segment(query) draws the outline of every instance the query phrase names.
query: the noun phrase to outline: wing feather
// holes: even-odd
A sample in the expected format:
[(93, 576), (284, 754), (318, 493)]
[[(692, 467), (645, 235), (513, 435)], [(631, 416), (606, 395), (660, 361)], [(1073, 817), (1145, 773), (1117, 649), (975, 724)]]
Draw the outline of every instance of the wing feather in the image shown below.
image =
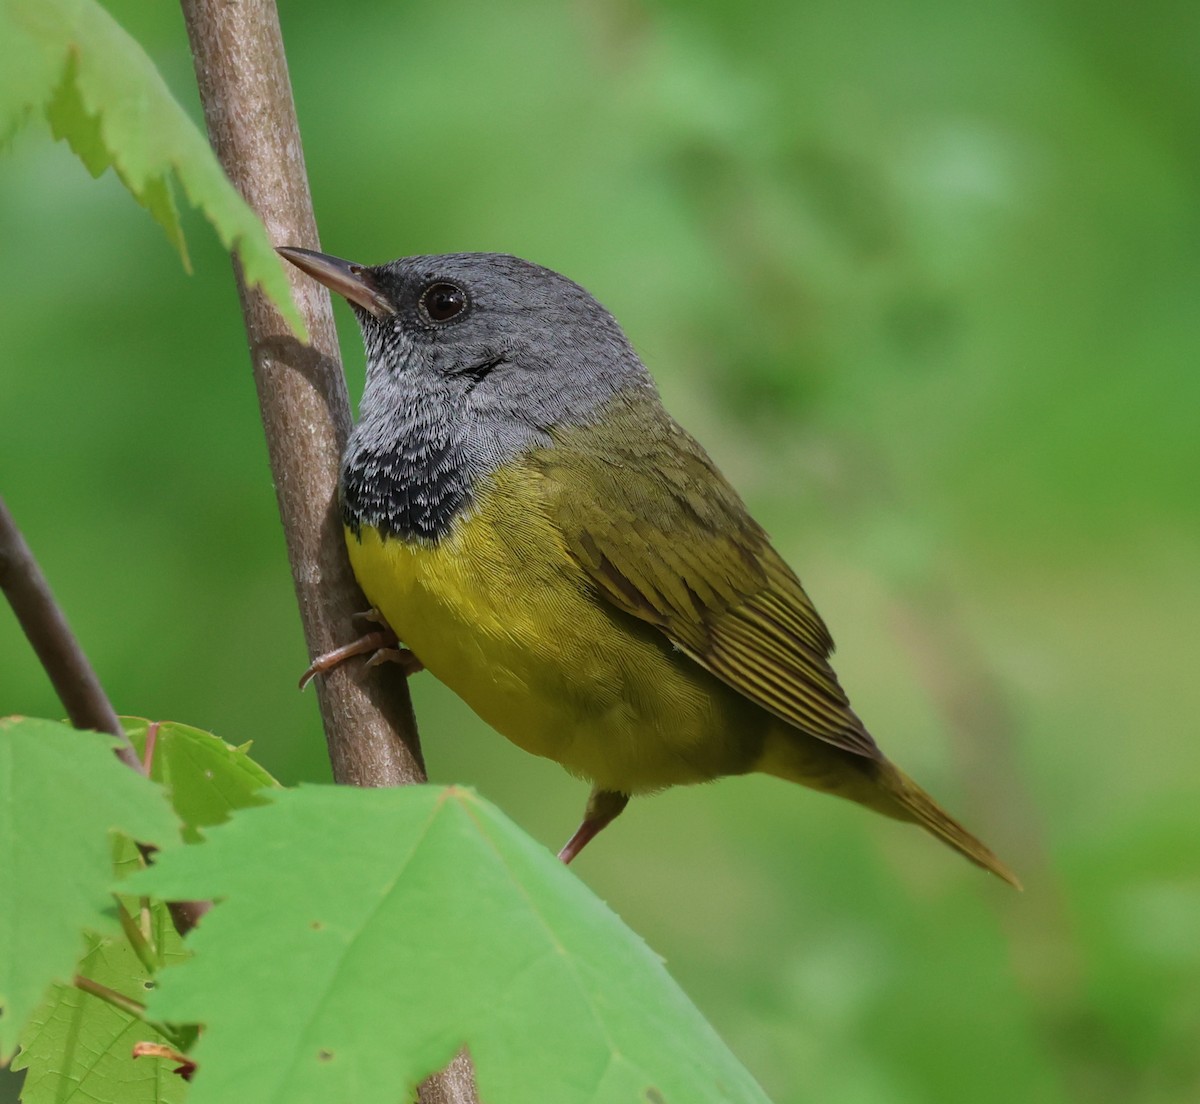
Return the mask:
[(695, 662), (751, 700), (804, 733), (868, 758), (881, 758), (877, 747), (852, 709), (828, 661), (834, 641), (794, 573), (776, 553), (735, 492), (697, 443), (658, 409), (648, 412), (641, 400), (627, 398), (610, 406), (602, 439), (595, 427), (559, 431), (554, 446), (534, 454), (547, 491), (547, 505), (568, 549), (604, 598), (622, 610), (654, 625)]

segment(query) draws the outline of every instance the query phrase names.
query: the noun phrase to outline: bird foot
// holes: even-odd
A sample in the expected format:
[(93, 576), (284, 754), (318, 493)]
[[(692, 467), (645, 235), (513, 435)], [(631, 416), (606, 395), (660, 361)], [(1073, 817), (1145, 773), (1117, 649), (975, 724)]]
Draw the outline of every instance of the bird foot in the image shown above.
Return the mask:
[(423, 670), (423, 665), (413, 652), (400, 646), (398, 638), (378, 610), (373, 609), (356, 615), (354, 619), (378, 624), (381, 628), (366, 633), (350, 643), (315, 657), (300, 679), (299, 686), (302, 690), (319, 674), (327, 673), (354, 656), (370, 654), (363, 667), (370, 668), (386, 662), (400, 663), (406, 678)]

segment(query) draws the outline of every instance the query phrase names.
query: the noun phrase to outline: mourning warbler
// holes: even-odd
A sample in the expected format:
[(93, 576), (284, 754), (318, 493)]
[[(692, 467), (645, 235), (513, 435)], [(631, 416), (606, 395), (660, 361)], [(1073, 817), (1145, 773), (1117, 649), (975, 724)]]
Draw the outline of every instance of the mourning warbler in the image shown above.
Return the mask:
[(350, 559), (364, 593), (421, 663), (465, 700), (479, 716), (522, 749), (554, 760), (593, 786), (583, 822), (560, 856), (568, 862), (638, 794), (756, 770), (857, 802), (887, 816), (919, 824), (980, 866), (1016, 885), (1013, 872), (885, 757), (852, 708), (829, 663), (834, 642), (802, 586), (704, 450), (664, 410), (654, 383), (617, 322), (586, 290), (553, 271), (511, 256), (479, 253), (412, 257), (372, 267), (293, 247), (280, 254), (349, 301), (360, 324), (368, 360), (366, 388), (340, 473), (341, 504)]

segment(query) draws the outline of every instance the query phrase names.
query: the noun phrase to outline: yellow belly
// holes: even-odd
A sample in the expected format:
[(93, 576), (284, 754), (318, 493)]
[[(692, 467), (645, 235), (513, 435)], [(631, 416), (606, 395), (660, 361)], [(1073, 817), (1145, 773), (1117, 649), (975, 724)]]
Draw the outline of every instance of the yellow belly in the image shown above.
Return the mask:
[(612, 607), (593, 593), (583, 572), (568, 555), (559, 533), (540, 507), (537, 473), (516, 465), (493, 479), (469, 514), (459, 518), (448, 535), (434, 544), (381, 538), (375, 529), (346, 534), (352, 566), (365, 594), (426, 668), (467, 702), (491, 726), (525, 750), (552, 759), (602, 788), (637, 793), (749, 770), (759, 754), (771, 719), (677, 651), (657, 630)]

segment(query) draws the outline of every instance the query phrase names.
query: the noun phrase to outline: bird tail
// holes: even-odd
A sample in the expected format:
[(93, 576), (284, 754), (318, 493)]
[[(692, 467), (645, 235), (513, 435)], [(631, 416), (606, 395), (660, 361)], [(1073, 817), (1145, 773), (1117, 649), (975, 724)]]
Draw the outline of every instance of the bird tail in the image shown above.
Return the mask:
[(968, 831), (944, 810), (915, 782), (890, 762), (885, 761), (877, 765), (879, 786), (894, 802), (898, 808), (895, 812), (875, 805), (879, 810), (901, 819), (917, 823), (972, 862), (1000, 878), (1019, 890), (1023, 887), (1014, 872), (980, 840)]
[(800, 737), (794, 730), (781, 726), (768, 738), (763, 755), (754, 769), (854, 801), (886, 816), (919, 825), (974, 863), (1018, 889), (1022, 888), (1019, 879), (989, 848), (947, 813), (916, 783), (889, 761), (857, 755), (818, 740)]

